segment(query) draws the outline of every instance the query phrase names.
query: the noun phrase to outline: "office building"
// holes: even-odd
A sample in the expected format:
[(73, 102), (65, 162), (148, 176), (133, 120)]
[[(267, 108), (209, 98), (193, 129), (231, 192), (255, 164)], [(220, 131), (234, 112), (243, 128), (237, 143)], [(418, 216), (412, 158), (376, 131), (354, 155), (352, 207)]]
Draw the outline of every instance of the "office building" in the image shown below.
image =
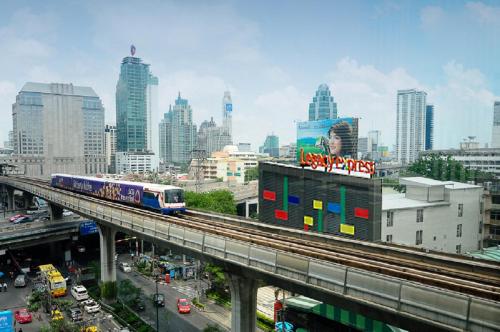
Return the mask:
[(104, 131), (104, 143), (105, 147), (106, 157), (107, 172), (112, 174), (115, 173), (116, 142), (116, 126), (110, 125), (106, 125)]
[(158, 87), (159, 81), (157, 77), (150, 74), (148, 80), (146, 97), (147, 103), (147, 151), (153, 151), (157, 156), (159, 151), (158, 142), (156, 139), (158, 136), (158, 128), (152, 125), (158, 123), (157, 117), (159, 112), (158, 107)]
[(425, 147), (425, 138), (426, 132), (425, 128), (426, 120), (426, 92), (410, 89), (412, 90), (398, 90), (397, 97), (397, 115), (396, 138), (396, 149), (397, 161), (404, 165), (409, 164), (416, 160), (420, 151), (423, 151)]
[(101, 100), (91, 87), (76, 86), (69, 84), (53, 83), (49, 84), (28, 82), (23, 87), (17, 96), (12, 108), (13, 121), (14, 151), (18, 161), (23, 163), (29, 159), (30, 167), (29, 176), (48, 176), (53, 173), (65, 173), (81, 175), (102, 173), (106, 172), (106, 160), (104, 142), (104, 110)]
[(425, 150), (431, 150), (433, 149), (434, 137), (434, 105), (426, 105), (426, 119), (425, 124), (426, 122), (425, 129)]
[(315, 97), (314, 95), (313, 100), (309, 105), (309, 121), (314, 121), (326, 119), (335, 119), (338, 117), (337, 106), (331, 93), (329, 87), (325, 84), (321, 84), (316, 92)]
[(232, 140), (227, 127), (218, 127), (212, 117), (210, 121), (204, 121), (200, 126), (198, 133), (198, 149), (204, 151), (206, 156), (211, 156), (212, 153), (216, 151), (221, 151), (224, 147), (228, 145), (232, 145)]
[(224, 94), (222, 102), (222, 127), (224, 130), (225, 134), (229, 136), (229, 143), (226, 145), (231, 145), (232, 143), (232, 117), (233, 107), (231, 95), (229, 91), (225, 91)]
[(381, 132), (378, 130), (372, 130), (368, 132), (367, 143), (367, 157), (369, 160), (373, 160), (377, 161), (381, 158), (378, 152), (378, 148), (380, 140)]
[(122, 60), (120, 74), (116, 89), (116, 119), (117, 141), (117, 151), (122, 152), (145, 152), (151, 150), (152, 143), (148, 138), (152, 135), (147, 132), (151, 130), (150, 122), (155, 106), (156, 101), (152, 100), (158, 95), (154, 92), (157, 89), (158, 81), (150, 72), (150, 65), (143, 63), (141, 59), (135, 56), (135, 47), (131, 48), (131, 56), (127, 56)]
[(197, 130), (195, 125), (192, 120), (192, 110), (187, 99), (182, 99), (180, 93), (174, 104), (169, 107), (169, 112), (164, 114), (164, 118), (160, 124), (159, 128), (160, 148), (160, 157), (164, 163), (168, 163), (185, 164), (191, 161), (193, 151), (197, 146)]
[(251, 150), (251, 143), (241, 142), (239, 143), (238, 144), (238, 151), (243, 152), (250, 152)]
[(142, 173), (140, 174), (149, 173), (157, 170), (158, 161), (155, 160), (156, 156), (151, 152), (116, 152), (116, 174)]
[(279, 158), (279, 137), (273, 134), (267, 136), (263, 145), (259, 148), (259, 152), (269, 154), (269, 156), (276, 158)]
[(368, 150), (368, 137), (359, 137), (358, 140), (358, 159), (362, 159), (366, 157)]
[(450, 181), (440, 181), (420, 177), (400, 178), (400, 184), (406, 186), (406, 194), (382, 194), (382, 213), (381, 220), (382, 230), (381, 237), (382, 241), (397, 243), (450, 253), (463, 253), (476, 250), (481, 247), (482, 239), (481, 231), (483, 215), (481, 211), (483, 188), (480, 186)]
[(4, 141), (4, 148), (9, 149), (14, 149), (14, 133), (13, 131), (9, 131), (8, 136), (8, 140), (6, 141)]
[(496, 101), (494, 102), (493, 123), (492, 134), (491, 147), (494, 148), (500, 148), (500, 101)]

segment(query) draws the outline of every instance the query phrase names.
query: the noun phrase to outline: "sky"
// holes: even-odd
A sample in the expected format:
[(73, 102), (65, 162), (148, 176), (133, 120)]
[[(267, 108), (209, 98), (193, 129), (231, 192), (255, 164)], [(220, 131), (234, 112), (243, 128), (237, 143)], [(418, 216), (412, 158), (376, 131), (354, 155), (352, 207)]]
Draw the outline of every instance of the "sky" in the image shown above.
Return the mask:
[(218, 124), (222, 124), (222, 98), (225, 90), (230, 90), (233, 101), (233, 142), (251, 142), (254, 151), (263, 143), (267, 134), (279, 135), (281, 145), (296, 141), (296, 122), (307, 120), (309, 103), (321, 83), (328, 84), (337, 103), (339, 117), (360, 117), (359, 136), (365, 136), (368, 130), (381, 130), (383, 143), (391, 147), (395, 143), (397, 90), (414, 88), (426, 91), (428, 103), (435, 104), (435, 148), (453, 148), (467, 136), (476, 136), (481, 145), (490, 143), (494, 101), (500, 99), (500, 1), (367, 1), (142, 1), (16, 1), (0, 0), (0, 146), (12, 128), (12, 106), (20, 89), (27, 81), (68, 83), (92, 87), (102, 99), (106, 113), (106, 123), (115, 124), (115, 92), (122, 58), (129, 55), (130, 44), (136, 45), (136, 55), (151, 65), (151, 72), (159, 78), (159, 120), (180, 93), (192, 105), (194, 122), (198, 125), (212, 117)]

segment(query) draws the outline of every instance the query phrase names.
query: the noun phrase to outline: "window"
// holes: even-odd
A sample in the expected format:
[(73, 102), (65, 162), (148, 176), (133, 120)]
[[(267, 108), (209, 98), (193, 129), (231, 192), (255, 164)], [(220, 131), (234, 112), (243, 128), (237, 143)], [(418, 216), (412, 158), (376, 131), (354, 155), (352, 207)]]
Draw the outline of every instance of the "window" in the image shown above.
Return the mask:
[(422, 244), (423, 231), (421, 230), (420, 230), (416, 232), (416, 245), (418, 245)]
[(458, 204), (458, 217), (462, 217), (463, 215), (463, 204)]
[(392, 235), (386, 235), (386, 242), (392, 242)]
[(462, 224), (458, 224), (457, 227), (457, 237), (461, 237), (462, 235)]
[(393, 225), (393, 220), (394, 212), (388, 211), (387, 212), (387, 227), (392, 227)]
[(416, 221), (417, 223), (422, 222), (423, 222), (423, 209), (417, 209), (417, 217)]
[(460, 254), (461, 252), (461, 245), (456, 245), (456, 253)]

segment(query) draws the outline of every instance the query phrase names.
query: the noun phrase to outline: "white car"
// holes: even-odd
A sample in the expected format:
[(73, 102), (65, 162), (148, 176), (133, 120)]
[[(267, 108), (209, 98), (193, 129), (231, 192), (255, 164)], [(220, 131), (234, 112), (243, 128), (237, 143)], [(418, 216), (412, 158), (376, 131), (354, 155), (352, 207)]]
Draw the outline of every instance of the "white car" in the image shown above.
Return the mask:
[(127, 272), (132, 272), (132, 268), (129, 264), (125, 262), (121, 262), (119, 265), (120, 269), (124, 272), (129, 273)]
[(85, 287), (81, 285), (76, 285), (71, 288), (71, 293), (74, 298), (78, 301), (80, 301), (89, 299), (89, 296), (87, 291)]
[(84, 308), (85, 311), (90, 314), (91, 313), (96, 313), (100, 311), (100, 305), (93, 300), (91, 299), (81, 302)]

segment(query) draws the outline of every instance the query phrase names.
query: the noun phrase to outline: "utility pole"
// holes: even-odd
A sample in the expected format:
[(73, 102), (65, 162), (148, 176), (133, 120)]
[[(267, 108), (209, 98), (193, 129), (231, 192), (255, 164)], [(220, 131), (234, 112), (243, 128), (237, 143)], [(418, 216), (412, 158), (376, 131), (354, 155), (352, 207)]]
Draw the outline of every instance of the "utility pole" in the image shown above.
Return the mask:
[(198, 193), (203, 182), (204, 177), (203, 166), (204, 165), (206, 160), (207, 160), (206, 154), (206, 150), (202, 149), (195, 149), (193, 150), (192, 151), (192, 160), (196, 160), (196, 165), (192, 166), (193, 168), (194, 166), (194, 172), (196, 184), (195, 183), (196, 188), (196, 192)]

